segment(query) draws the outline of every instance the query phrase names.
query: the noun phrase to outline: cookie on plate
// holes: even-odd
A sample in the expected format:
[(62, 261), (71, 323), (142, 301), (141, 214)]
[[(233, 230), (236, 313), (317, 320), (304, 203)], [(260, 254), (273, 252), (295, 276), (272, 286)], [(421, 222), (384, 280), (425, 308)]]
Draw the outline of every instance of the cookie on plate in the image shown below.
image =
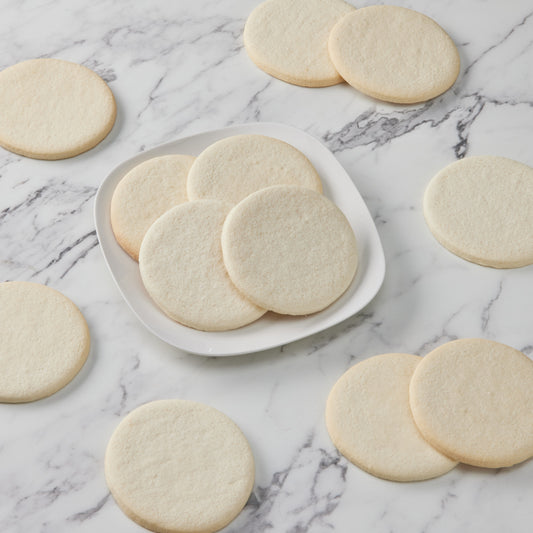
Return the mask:
[(283, 314), (303, 315), (320, 311), (338, 299), (346, 290), (353, 280), (358, 262), (356, 240), (353, 231), (343, 212), (324, 196), (312, 190), (295, 186), (276, 186), (261, 190), (249, 196), (234, 207), (225, 221), (222, 233), (222, 246), (224, 263), (232, 281), (243, 294), (258, 306)]
[(149, 229), (142, 243), (139, 256), (139, 264), (142, 281), (148, 293), (154, 301), (168, 316), (184, 325), (203, 331), (221, 331), (239, 328), (260, 318), (267, 311), (254, 304), (238, 291), (231, 281), (224, 266), (220, 241), (223, 224), (232, 206), (215, 200), (202, 200), (182, 204), (173, 208), (159, 218)]
[(249, 134), (228, 137), (218, 141), (207, 148), (199, 155), (190, 170), (187, 183), (187, 191), (190, 200), (215, 199), (235, 204), (257, 190), (275, 185), (297, 185), (321, 192), (322, 186), (319, 175), (307, 157), (291, 145), (278, 139), (261, 135)]
[(131, 169), (120, 181), (114, 191), (111, 202), (111, 223), (114, 234), (119, 244), (133, 259), (138, 260), (139, 250), (145, 234), (154, 221), (171, 208), (188, 200), (186, 189), (188, 172), (195, 158), (188, 155), (166, 155), (147, 160)]

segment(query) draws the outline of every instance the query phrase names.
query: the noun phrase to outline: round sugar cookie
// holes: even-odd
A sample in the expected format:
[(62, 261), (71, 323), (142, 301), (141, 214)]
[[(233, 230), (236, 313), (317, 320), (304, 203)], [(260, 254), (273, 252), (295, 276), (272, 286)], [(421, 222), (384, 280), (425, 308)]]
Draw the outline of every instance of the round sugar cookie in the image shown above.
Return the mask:
[(171, 208), (187, 201), (186, 183), (189, 170), (195, 158), (187, 155), (166, 155), (147, 160), (130, 170), (120, 181), (113, 194), (111, 204), (111, 222), (113, 231), (120, 246), (134, 259), (138, 260), (140, 246), (146, 232), (155, 220)]
[(413, 420), (409, 405), (409, 385), (411, 377), (421, 358), (411, 354), (389, 353), (372, 357), (353, 366), (335, 384), (328, 397), (326, 411), (326, 425), (332, 441), (341, 453), (353, 463), (373, 475), (393, 481), (419, 481), (439, 476), (453, 469), (457, 463), (437, 451), (422, 438)]
[(346, 14), (354, 10), (353, 6), (341, 0), (267, 0), (253, 10), (246, 23), (243, 36), (245, 47), (252, 61), (265, 72), (279, 79), (294, 84), (309, 87), (324, 87), (344, 82), (329, 57), (328, 48), (328, 36), (334, 25)]
[(224, 262), (231, 279), (241, 292), (259, 306), (282, 314), (297, 315), (309, 314), (322, 310), (341, 296), (352, 282), (357, 266), (356, 240), (352, 229), (344, 214), (329, 200), (317, 192), (297, 186), (277, 186), (261, 190), (249, 196), (232, 209), (227, 218), (222, 231), (222, 245)]
[(63, 60), (46, 58), (28, 60), (7, 68), (0, 73), (0, 146), (19, 154), (37, 159), (56, 160), (75, 156), (92, 148), (105, 138), (112, 128), (116, 118), (116, 105), (112, 92), (103, 80), (95, 73), (86, 67)]
[(329, 39), (329, 51), (331, 59), (341, 76), (351, 85), (363, 93), (381, 100), (404, 104), (422, 102), (438, 96), (452, 86), (457, 78), (460, 68), (460, 59), (457, 49), (448, 34), (431, 18), (412, 10), (395, 6), (371, 6), (356, 10), (342, 18), (332, 29)]
[(461, 462), (476, 466), (496, 468), (510, 466), (523, 461), (533, 456), (533, 362), (521, 352), (503, 344), (481, 339), (462, 339), (442, 345), (425, 356), (414, 372), (410, 386), (410, 403), (415, 422), (425, 439), (441, 452)]
[(289, 144), (274, 138), (260, 135), (238, 135), (223, 139), (210, 146), (199, 155), (191, 167), (187, 182), (187, 191), (190, 200), (215, 199), (235, 204), (257, 190), (276, 185), (297, 185), (322, 192), (320, 177), (311, 163), (301, 152)]
[(118, 426), (110, 439), (105, 455), (105, 473), (108, 486), (116, 502), (126, 515), (139, 524), (157, 533), (208, 533), (218, 531), (228, 524), (240, 513), (251, 493), (254, 481), (254, 459), (247, 440), (235, 423), (221, 412), (209, 406), (186, 400), (160, 400), (143, 405), (126, 416)]
[(533, 168), (507, 158), (491, 156), (476, 156), (462, 159), (444, 168), (430, 182), (424, 195), (424, 213), (428, 226), (435, 237), (442, 245), (455, 254), (465, 259), (479, 264), (496, 268), (508, 268), (519, 267), (533, 263)]
[(34, 401), (51, 395), (68, 384), (75, 376), (86, 361), (90, 346), (90, 337), (85, 319), (73, 302), (57, 291), (46, 286), (29, 282), (11, 281), (0, 283), (0, 402), (15, 403)]
[(139, 267), (144, 286), (154, 301), (168, 316), (186, 326), (205, 331), (220, 331), (234, 329), (250, 323), (262, 316), (266, 311), (256, 306), (241, 294), (231, 282), (224, 266), (220, 241), (223, 224), (231, 206), (215, 200), (204, 200), (182, 204), (169, 210), (150, 227), (142, 243), (139, 256)]

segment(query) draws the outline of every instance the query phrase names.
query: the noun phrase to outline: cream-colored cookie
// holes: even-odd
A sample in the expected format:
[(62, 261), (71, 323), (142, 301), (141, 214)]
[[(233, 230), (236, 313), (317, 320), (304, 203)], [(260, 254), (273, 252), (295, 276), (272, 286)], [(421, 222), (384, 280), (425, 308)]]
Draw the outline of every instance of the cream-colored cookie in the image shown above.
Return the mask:
[(166, 155), (147, 160), (130, 170), (121, 180), (114, 191), (111, 203), (111, 222), (113, 231), (118, 242), (125, 251), (137, 261), (141, 243), (147, 230), (157, 218), (173, 207), (187, 201), (186, 183), (189, 170), (195, 158), (187, 155)]
[(344, 456), (356, 465), (375, 476), (394, 481), (418, 481), (440, 476), (455, 467), (457, 463), (437, 451), (422, 438), (413, 420), (409, 405), (409, 384), (413, 373), (421, 358), (407, 354), (392, 353), (376, 356), (358, 363), (341, 376), (331, 391), (327, 401), (326, 414), (327, 429), (334, 444)]
[(398, 103), (417, 103), (436, 97), (451, 87), (457, 78), (460, 68), (460, 59), (457, 49), (448, 34), (432, 19), (413, 10), (394, 6), (371, 6), (359, 9), (347, 15), (338, 22), (331, 31), (329, 39), (329, 51), (331, 59), (341, 76), (352, 86), (362, 92), (377, 99)]
[(519, 267), (533, 263), (533, 168), (518, 162), (501, 157), (489, 156), (477, 156), (462, 159), (444, 168), (430, 182), (424, 195), (424, 214), (430, 230), (438, 241), (453, 253), (472, 262), (497, 268), (508, 268)]
[(204, 200), (181, 204), (169, 210), (150, 227), (142, 243), (139, 256), (140, 273), (146, 290), (158, 306), (171, 318), (187, 326), (204, 331), (220, 331), (234, 329), (253, 322), (264, 314), (265, 310), (256, 306), (241, 294), (231, 282), (223, 263), (220, 237), (224, 221), (231, 206), (215, 200)]
[(238, 135), (223, 139), (211, 145), (200, 154), (190, 169), (187, 185), (189, 200), (208, 199), (215, 199), (235, 204), (253, 192), (274, 185), (298, 185), (322, 192), (322, 187), (320, 178), (310, 161), (296, 148), (278, 139), (260, 135)]
[(199, 403), (185, 400), (161, 400), (146, 404), (132, 411), (118, 426), (111, 438), (106, 451), (105, 472), (107, 483), (115, 500), (126, 515), (139, 524), (157, 533), (211, 533), (223, 528), (239, 514), (250, 496), (254, 481), (254, 459), (246, 438), (232, 420), (216, 409)]
[(410, 404), (415, 422), (425, 439), (441, 452), (459, 461), (476, 466), (496, 468), (510, 466), (523, 461), (533, 456), (533, 362), (521, 352), (503, 344), (481, 339), (462, 339), (442, 345), (425, 356), (414, 372), (410, 386)]
[(67, 298), (56, 290), (36, 283), (13, 281), (0, 283), (0, 402), (15, 403), (34, 401), (51, 395), (69, 383), (75, 376), (86, 361), (90, 346), (90, 337), (85, 319), (76, 306)]
[(323, 309), (340, 297), (352, 282), (357, 266), (356, 240), (352, 228), (343, 213), (329, 200), (317, 192), (297, 186), (275, 186), (257, 192), (249, 196), (232, 209), (225, 222), (222, 234), (222, 245), (224, 261), (231, 279), (243, 294), (259, 306), (282, 314), (299, 315), (314, 313)]
[(0, 73), (0, 146), (19, 154), (38, 159), (54, 160), (72, 157), (92, 148), (105, 138), (112, 128), (116, 118), (116, 105), (112, 92), (103, 80), (91, 70), (81, 65), (58, 59), (34, 59), (19, 63), (7, 68)]
[(351, 5), (341, 0), (267, 0), (253, 10), (246, 23), (243, 36), (245, 47), (252, 61), (261, 69), (274, 77), (293, 84), (310, 87), (321, 87), (333, 85), (343, 81), (334, 66), (328, 54), (328, 36), (334, 25), (346, 14), (354, 10)]

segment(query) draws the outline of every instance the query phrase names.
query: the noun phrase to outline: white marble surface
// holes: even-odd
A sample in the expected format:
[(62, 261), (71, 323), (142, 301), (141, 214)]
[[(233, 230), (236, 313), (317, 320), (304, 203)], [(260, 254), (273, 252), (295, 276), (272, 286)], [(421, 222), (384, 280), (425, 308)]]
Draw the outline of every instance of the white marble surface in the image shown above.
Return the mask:
[[(433, 16), (458, 43), (463, 64), (458, 82), (448, 93), (426, 104), (404, 107), (375, 102), (344, 85), (321, 89), (304, 89), (271, 78), (253, 66), (242, 47), (242, 25), (257, 0), (138, 1), (86, 0), (2, 0), (0, 69), (27, 58), (52, 56), (79, 62), (95, 70), (108, 81), (119, 103), (118, 121), (109, 137), (95, 149), (73, 159), (55, 162), (35, 161), (0, 150), (0, 279), (43, 282), (65, 293), (79, 305), (89, 321), (94, 346), (87, 365), (70, 385), (50, 398), (32, 404), (0, 405), (0, 532), (136, 532), (145, 531), (124, 516), (109, 495), (102, 470), (106, 441), (121, 418), (134, 407), (153, 399), (179, 397), (208, 402), (233, 417), (249, 438), (257, 460), (255, 491), (243, 513), (227, 528), (228, 532), (292, 532), (361, 531), (405, 533), (531, 531), (532, 461), (510, 469), (484, 470), (461, 466), (437, 480), (411, 484), (390, 483), (371, 477), (337, 455), (324, 427), (323, 412), (328, 391), (345, 369), (363, 358), (389, 351), (423, 354), (451, 338), (478, 336), (505, 342), (533, 357), (533, 267), (504, 271), (485, 268), (462, 261), (437, 245), (423, 221), (421, 200), (425, 184), (438, 169), (464, 155), (489, 154), (508, 156), (533, 166), (533, 6), (530, 0), (489, 0), (397, 1)], [(122, 160), (152, 146), (207, 129), (251, 121), (277, 121), (299, 127), (323, 141), (338, 157), (367, 201), (384, 245), (388, 271), (381, 292), (360, 314), (331, 329), (301, 341), (258, 354), (220, 359), (187, 355), (159, 341), (138, 323), (114, 286), (99, 249), (92, 217), (93, 200), (100, 181)]]

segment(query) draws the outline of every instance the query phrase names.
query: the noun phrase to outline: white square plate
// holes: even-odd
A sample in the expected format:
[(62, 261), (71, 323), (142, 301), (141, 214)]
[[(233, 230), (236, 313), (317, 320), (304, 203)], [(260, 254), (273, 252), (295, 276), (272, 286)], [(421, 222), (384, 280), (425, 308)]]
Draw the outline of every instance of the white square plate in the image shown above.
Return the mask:
[[(114, 279), (125, 300), (142, 323), (152, 332), (166, 342), (190, 353), (213, 356), (226, 356), (260, 351), (297, 340), (331, 327), (361, 310), (375, 295), (383, 282), (385, 270), (384, 254), (376, 228), (364, 201), (346, 172), (331, 152), (316, 139), (297, 129), (285, 125), (272, 123), (251, 123), (205, 132), (161, 145), (127, 160), (112, 171), (100, 186), (95, 201), (95, 223), (98, 237), (105, 260)], [(355, 233), (358, 245), (359, 264), (356, 276), (350, 287), (340, 299), (323, 311), (309, 316), (291, 317), (268, 313), (256, 322), (242, 328), (225, 332), (202, 332), (184, 326), (168, 318), (153, 302), (145, 290), (141, 280), (138, 264), (125, 253), (115, 240), (110, 221), (110, 205), (113, 192), (120, 179), (133, 167), (150, 158), (168, 154), (180, 154), (198, 155), (208, 146), (223, 138), (239, 134), (260, 134), (280, 139), (294, 146), (306, 155), (321, 176), (325, 195), (335, 203), (346, 215)]]

